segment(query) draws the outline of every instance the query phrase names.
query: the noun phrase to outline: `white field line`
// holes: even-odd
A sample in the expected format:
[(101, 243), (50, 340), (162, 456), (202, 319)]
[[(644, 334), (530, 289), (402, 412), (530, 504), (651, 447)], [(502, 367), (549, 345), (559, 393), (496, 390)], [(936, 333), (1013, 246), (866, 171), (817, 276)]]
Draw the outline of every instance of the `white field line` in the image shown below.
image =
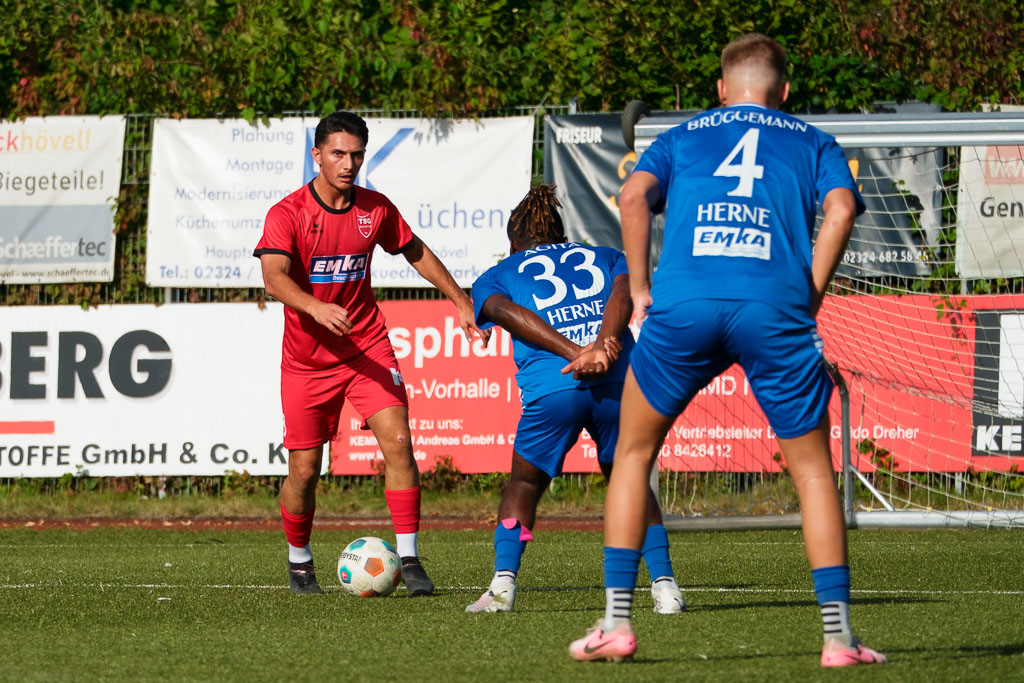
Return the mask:
[[(144, 584), (51, 582), (51, 583), (0, 584), (0, 590), (15, 590), (61, 588), (98, 588), (102, 590), (132, 589), (205, 590), (284, 590), (288, 588), (285, 584), (268, 585), (248, 584), (177, 584), (160, 583)], [(869, 589), (853, 589), (851, 593), (861, 595), (1024, 595), (1024, 590), (923, 590), (901, 589), (875, 590)], [(721, 587), (687, 588), (684, 584), (683, 589), (685, 593), (790, 594), (814, 595), (812, 590), (803, 589), (745, 588)], [(528, 587), (520, 590), (525, 592), (538, 591), (598, 590), (598, 587)], [(489, 587), (481, 584), (480, 586), (456, 586), (438, 587), (442, 590), (475, 592), (485, 590)], [(640, 587), (635, 592), (647, 592), (648, 588)]]

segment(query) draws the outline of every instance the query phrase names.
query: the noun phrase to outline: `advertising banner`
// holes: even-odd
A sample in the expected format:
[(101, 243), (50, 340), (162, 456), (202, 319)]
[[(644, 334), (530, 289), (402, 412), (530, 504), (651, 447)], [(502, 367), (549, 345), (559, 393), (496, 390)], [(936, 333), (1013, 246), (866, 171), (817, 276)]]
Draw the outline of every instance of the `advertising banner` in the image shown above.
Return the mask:
[(263, 287), (263, 281), (259, 261), (251, 255), (263, 232), (264, 219), (269, 208), (303, 184), (304, 157), (309, 155), (302, 118), (287, 118), (252, 124), (240, 119), (218, 120), (188, 120), (158, 119), (154, 121), (147, 232), (146, 285), (169, 287)]
[[(92, 310), (63, 306), (6, 308), (0, 338), (0, 477), (218, 475), (231, 471), (281, 475), (287, 473), (287, 451), (283, 448), (279, 377), (283, 313), (281, 304), (173, 304), (107, 306)], [(955, 314), (938, 316), (931, 296), (829, 297), (819, 317), (827, 356), (839, 366), (849, 386), (855, 466), (868, 472), (881, 463), (900, 471), (1008, 470), (1024, 459), (1024, 296), (971, 296)], [(489, 344), (465, 340), (452, 305), (445, 301), (388, 301), (381, 304), (409, 396), (414, 455), (422, 471), (448, 458), (463, 473), (509, 471), (520, 410), (510, 335), (496, 328)], [(785, 465), (777, 444), (742, 372), (735, 366), (715, 379), (673, 425), (659, 454), (659, 468), (676, 471), (777, 472)], [(362, 418), (346, 404), (342, 411), (339, 436), (330, 444), (330, 471), (339, 474), (369, 474), (380, 470), (382, 457), (371, 432), (362, 428)], [(597, 472), (596, 446), (586, 433), (566, 457), (565, 472)], [(830, 407), (833, 462), (838, 471), (841, 461), (840, 401), (836, 392)]]
[(280, 303), (262, 310), (255, 304), (170, 304), (166, 305), (116, 305), (87, 310), (72, 306), (11, 307), (4, 309), (0, 345), (0, 477), (53, 477), (68, 474), (99, 476), (163, 475), (221, 475), (230, 470), (262, 474), (287, 474), (286, 452), (282, 447), (283, 422), (278, 391), (283, 313)]
[[(242, 120), (156, 120), (154, 130), (149, 212), (146, 283), (151, 286), (188, 287), (262, 287), (260, 264), (251, 254), (263, 231), (264, 218), (270, 206), (311, 180), (319, 172), (310, 155), (317, 119), (287, 118), (251, 125)], [(412, 228), (448, 267), (460, 286), (467, 287), (507, 251), (506, 225), (510, 212), (530, 188), (533, 117), (516, 117), (460, 121), (417, 119), (366, 119), (370, 134), (364, 164), (355, 184), (384, 193), (393, 201)], [(370, 265), (373, 286), (412, 287), (429, 286), (402, 257), (377, 250)]]
[[(1008, 316), (1007, 327), (1024, 308), (1023, 297), (966, 297), (966, 308), (954, 319), (937, 319), (934, 302), (927, 296), (899, 297), (830, 297), (818, 318), (828, 357), (845, 373), (851, 394), (851, 426), (854, 446), (865, 445), (853, 458), (860, 471), (872, 471), (881, 453), (896, 470), (963, 472), (970, 468), (1006, 470), (1024, 457), (1020, 435), (1024, 417), (1024, 401), (1011, 397), (1024, 394), (1024, 383), (1014, 369), (1024, 366), (1024, 333), (992, 356), (990, 348), (975, 352), (974, 311), (993, 310)], [(409, 395), (414, 452), (421, 470), (446, 457), (464, 473), (508, 471), (520, 409), (508, 335), (498, 329), (488, 346), (466, 343), (448, 302), (382, 302)], [(784, 464), (774, 434), (762, 413), (741, 370), (735, 366), (718, 377), (696, 397), (672, 427), (659, 454), (659, 468), (678, 471), (778, 472)], [(371, 432), (361, 429), (362, 421), (348, 405), (342, 411), (341, 432), (331, 447), (331, 471), (342, 475), (375, 473), (382, 457)], [(974, 398), (975, 386), (996, 386), (1003, 404), (1015, 406), (997, 429), (971, 410), (983, 404)], [(565, 472), (598, 472), (594, 441), (585, 433), (566, 458)], [(832, 452), (835, 470), (841, 469), (840, 399), (836, 391), (830, 406)], [(1000, 384), (985, 383), (984, 374), (996, 358), (1001, 359)], [(1002, 452), (991, 444), (1007, 444), (1012, 449)], [(922, 345), (909, 344), (910, 339), (928, 340)]]
[(941, 227), (942, 194), (944, 187), (940, 171), (943, 150), (933, 149), (887, 148), (858, 148), (844, 150), (852, 174), (866, 205), (866, 211), (856, 220), (849, 244), (837, 271), (838, 277), (873, 277), (891, 275), (913, 277), (930, 274), (930, 267), (925, 261), (927, 247), (937, 247)]
[(1014, 146), (961, 147), (957, 216), (956, 264), (959, 275), (964, 279), (983, 278), (1012, 278), (1024, 275), (1024, 147)]
[[(940, 172), (942, 151), (937, 149), (862, 148), (846, 150), (850, 168), (867, 205), (867, 211), (857, 219), (850, 243), (838, 272), (843, 277), (858, 277), (892, 275), (917, 276), (930, 272), (924, 260), (925, 248), (937, 246), (940, 229), (943, 184)], [(617, 114), (579, 114), (545, 117), (545, 182), (556, 183), (567, 235), (573, 240), (622, 249), (618, 199), (622, 185), (636, 164), (638, 156), (626, 147), (621, 131), (621, 116)], [(652, 222), (652, 264), (657, 262), (663, 241), (664, 215), (658, 213)]]
[[(508, 252), (507, 224), (511, 211), (529, 190), (532, 170), (533, 117), (509, 117), (463, 121), (416, 119), (367, 119), (370, 134), (365, 161), (356, 184), (381, 192), (393, 201), (411, 227), (447, 267), (460, 287), (470, 287), (475, 279)], [(429, 287), (402, 256), (393, 256), (378, 248), (371, 265), (372, 285), (384, 287)]]
[(545, 182), (556, 184), (556, 194), (562, 206), (561, 213), (569, 240), (622, 249), (618, 199), (621, 187), (636, 163), (637, 155), (626, 146), (622, 136), (620, 114), (545, 116)]
[(68, 117), (28, 118), (18, 121), (0, 121), (0, 284), (17, 284), (79, 282), (111, 282), (114, 274), (114, 211), (120, 188), (125, 128), (123, 116), (88, 117)]

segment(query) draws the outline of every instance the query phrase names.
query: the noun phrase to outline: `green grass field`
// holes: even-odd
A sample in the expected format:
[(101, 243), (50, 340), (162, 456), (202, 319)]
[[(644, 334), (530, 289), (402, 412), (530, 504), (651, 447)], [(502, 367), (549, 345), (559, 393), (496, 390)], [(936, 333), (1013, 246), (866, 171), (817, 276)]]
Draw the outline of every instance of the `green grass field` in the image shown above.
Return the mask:
[(780, 531), (671, 535), (673, 561), (691, 606), (683, 615), (654, 615), (649, 591), (638, 591), (634, 622), (640, 645), (633, 663), (573, 663), (566, 647), (602, 614), (600, 533), (541, 530), (524, 559), (515, 614), (469, 615), (462, 611), (487, 584), (492, 569), (490, 532), (423, 530), (420, 546), (439, 591), (433, 597), (409, 599), (402, 589), (385, 599), (361, 599), (344, 596), (333, 571), (337, 555), (347, 542), (363, 534), (389, 536), (385, 529), (314, 533), (313, 544), (327, 596), (292, 596), (285, 587), (284, 542), (281, 532), (213, 531), (197, 532), (101, 528), (87, 531), (0, 529), (0, 680), (390, 680), (394, 681), (631, 680), (1022, 680), (1024, 672), (1024, 539), (1014, 531), (853, 531), (850, 538), (854, 583), (853, 625), (865, 641), (890, 656), (889, 665), (831, 672), (818, 667), (821, 628), (798, 532)]

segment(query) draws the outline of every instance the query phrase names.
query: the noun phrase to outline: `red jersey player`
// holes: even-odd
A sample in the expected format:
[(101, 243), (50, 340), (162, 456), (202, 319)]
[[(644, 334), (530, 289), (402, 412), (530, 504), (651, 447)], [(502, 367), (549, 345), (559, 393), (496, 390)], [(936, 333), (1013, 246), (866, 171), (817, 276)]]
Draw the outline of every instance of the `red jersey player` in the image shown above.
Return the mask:
[(281, 393), (285, 422), (284, 446), (289, 450), (289, 471), (281, 490), (281, 512), (289, 549), (290, 590), (297, 593), (319, 593), (309, 542), (315, 509), (315, 490), (321, 467), (324, 444), (336, 434), (343, 401), (349, 400), (376, 437), (385, 461), (385, 497), (394, 525), (403, 578), (410, 596), (431, 594), (434, 586), (418, 560), (417, 537), (420, 515), (419, 473), (413, 457), (406, 390), (370, 281), (370, 263), (376, 245), (393, 254), (402, 254), (418, 273), (439, 289), (455, 304), (467, 339), (474, 333), (486, 341), (487, 335), (476, 326), (472, 301), (433, 252), (415, 236), (392, 202), (382, 194), (354, 185), (364, 159), (369, 131), (363, 118), (348, 112), (336, 112), (319, 121), (311, 153), (321, 172), (308, 184), (283, 199), (268, 211), (263, 235), (253, 255), (260, 257), (266, 292), (286, 305), (281, 370)]

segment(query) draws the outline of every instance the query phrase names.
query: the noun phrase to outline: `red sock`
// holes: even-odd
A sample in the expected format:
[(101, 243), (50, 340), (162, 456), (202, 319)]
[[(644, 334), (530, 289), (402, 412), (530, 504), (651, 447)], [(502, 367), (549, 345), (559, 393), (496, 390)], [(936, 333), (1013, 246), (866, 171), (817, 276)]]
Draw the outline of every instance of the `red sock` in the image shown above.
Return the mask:
[(297, 547), (303, 547), (308, 545), (313, 525), (313, 521), (315, 513), (315, 508), (311, 509), (308, 513), (299, 515), (289, 513), (281, 502), (281, 512), (283, 525), (288, 543), (292, 546)]
[(408, 489), (398, 490), (385, 490), (385, 499), (390, 512), (395, 533), (415, 533), (419, 530), (421, 494), (420, 486)]

